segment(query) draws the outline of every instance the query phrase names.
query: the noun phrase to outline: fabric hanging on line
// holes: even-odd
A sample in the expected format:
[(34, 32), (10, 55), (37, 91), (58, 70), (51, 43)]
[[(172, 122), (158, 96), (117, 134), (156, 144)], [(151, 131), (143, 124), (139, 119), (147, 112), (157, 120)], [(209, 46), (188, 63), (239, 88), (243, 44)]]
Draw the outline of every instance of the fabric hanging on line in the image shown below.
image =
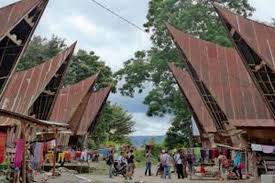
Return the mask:
[(34, 153), (34, 157), (32, 163), (32, 165), (35, 170), (39, 170), (42, 164), (43, 160), (43, 143), (36, 143), (35, 146)]
[(262, 145), (256, 144), (251, 144), (251, 147), (252, 151), (262, 151), (263, 149), (262, 150)]
[(4, 162), (5, 158), (5, 150), (6, 142), (7, 134), (3, 132), (1, 132), (0, 135), (0, 164), (2, 164)]
[(15, 156), (14, 167), (17, 168), (21, 168), (22, 164), (24, 151), (25, 147), (25, 144), (23, 139), (17, 139), (16, 142), (16, 151)]
[(274, 149), (274, 146), (261, 145), (262, 147), (262, 151), (267, 154), (273, 153)]

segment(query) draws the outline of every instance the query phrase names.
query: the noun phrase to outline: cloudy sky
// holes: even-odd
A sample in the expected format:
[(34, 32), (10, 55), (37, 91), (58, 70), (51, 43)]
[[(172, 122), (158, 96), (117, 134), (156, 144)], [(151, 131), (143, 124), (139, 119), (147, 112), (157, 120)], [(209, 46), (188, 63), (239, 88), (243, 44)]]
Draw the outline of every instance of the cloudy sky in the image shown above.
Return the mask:
[[(90, 0), (51, 0), (35, 33), (36, 35), (40, 35), (49, 38), (54, 34), (67, 40), (67, 44), (71, 44), (73, 41), (78, 40), (78, 44), (77, 49), (82, 48), (95, 51), (106, 63), (109, 66), (115, 71), (122, 67), (124, 61), (132, 57), (133, 53), (138, 50), (146, 49), (150, 47), (150, 40), (148, 35), (130, 26), (99, 7)], [(137, 95), (134, 99), (123, 97), (118, 94), (112, 94), (109, 99), (113, 102), (123, 106), (126, 110), (132, 114), (136, 123), (134, 135), (161, 135), (165, 134), (170, 125), (169, 121), (172, 117), (156, 118), (149, 118), (145, 116), (146, 106), (142, 104), (143, 99), (146, 94)], [(149, 0), (97, 0), (104, 4), (124, 17), (141, 26), (145, 23)], [(274, 8), (275, 4), (275, 0), (248, 0), (256, 9), (253, 18), (261, 21), (270, 22), (271, 18), (275, 16)], [(16, 0), (0, 0), (0, 6), (6, 5)]]

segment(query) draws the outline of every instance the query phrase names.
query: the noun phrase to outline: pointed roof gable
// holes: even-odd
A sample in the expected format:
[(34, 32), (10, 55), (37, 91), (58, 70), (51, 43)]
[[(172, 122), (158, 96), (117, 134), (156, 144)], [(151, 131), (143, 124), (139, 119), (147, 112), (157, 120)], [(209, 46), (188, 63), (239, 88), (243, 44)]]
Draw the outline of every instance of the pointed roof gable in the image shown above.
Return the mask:
[(275, 71), (275, 27), (269, 26), (249, 19), (245, 18), (226, 9), (216, 4), (214, 6), (219, 15), (227, 26), (234, 28), (234, 29), (245, 41), (264, 62), (274, 71)]
[(271, 121), (263, 124), (275, 126), (275, 123), (269, 110), (267, 105), (264, 101), (243, 64), (239, 55), (235, 49), (222, 47), (218, 45), (192, 37), (188, 34), (184, 33), (169, 25), (167, 26), (175, 42), (178, 46), (182, 53), (186, 58), (188, 63), (190, 63), (198, 75), (199, 79), (204, 82), (207, 87), (218, 103), (221, 108), (226, 114), (229, 121), (233, 120), (236, 125), (238, 121), (245, 121), (247, 125), (253, 126), (256, 120), (266, 122), (266, 121)]
[[(72, 45), (72, 46), (63, 51), (62, 51), (50, 60), (43, 63), (27, 70), (21, 71), (14, 74), (3, 95), (3, 98), (0, 103), (0, 108), (3, 109), (14, 112), (27, 115), (30, 108), (38, 97), (44, 90), (47, 85), (55, 75), (58, 70), (65, 61), (68, 56), (72, 54), (74, 50), (75, 44)], [(4, 122), (2, 118), (1, 125), (7, 125), (14, 124), (9, 121)]]
[(74, 113), (87, 94), (92, 88), (96, 80), (97, 76), (98, 75), (93, 75), (73, 85), (66, 86), (65, 88), (61, 89), (58, 95), (54, 105), (52, 115), (51, 113), (50, 121), (55, 121), (59, 122), (68, 123), (72, 117)]
[[(81, 136), (87, 134), (87, 133), (91, 127), (96, 125), (96, 121), (97, 117), (99, 114), (111, 91), (112, 86), (108, 86), (96, 92), (91, 92), (89, 98), (86, 103), (82, 103), (79, 109), (80, 114), (76, 112), (69, 124), (72, 130), (74, 131), (75, 135)], [(77, 122), (79, 118), (80, 116), (80, 119), (78, 123)]]
[(182, 92), (183, 95), (189, 106), (189, 108), (193, 114), (197, 118), (196, 122), (198, 122), (197, 126), (204, 132), (208, 133), (212, 133), (217, 131), (215, 125), (215, 124), (207, 108), (204, 103), (202, 98), (197, 89), (194, 83), (194, 82), (190, 76), (187, 71), (185, 71), (180, 68), (179, 68), (173, 64), (169, 64), (169, 68), (178, 84), (179, 87)]
[(0, 23), (1, 27), (0, 32), (0, 40), (2, 39), (4, 35), (8, 32), (26, 15), (38, 5), (42, 3), (46, 3), (49, 1), (45, 0), (22, 0), (4, 7), (0, 8)]
[(31, 37), (35, 30), (46, 7), (48, 0), (23, 0), (1, 8), (0, 9), (0, 48), (0, 66), (0, 99), (2, 99), (4, 90), (9, 82), (11, 77), (15, 70), (16, 66), (29, 42)]

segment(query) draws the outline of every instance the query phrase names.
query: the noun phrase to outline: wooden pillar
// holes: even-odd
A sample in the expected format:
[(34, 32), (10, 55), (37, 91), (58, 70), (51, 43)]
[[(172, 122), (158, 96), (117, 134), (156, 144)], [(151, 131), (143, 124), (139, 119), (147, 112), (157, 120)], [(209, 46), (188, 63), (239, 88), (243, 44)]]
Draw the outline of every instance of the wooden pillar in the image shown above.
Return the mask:
[(57, 142), (57, 138), (56, 140), (57, 133), (57, 129), (55, 128), (53, 129), (55, 144), (54, 150), (53, 161), (53, 167), (52, 176), (55, 176), (56, 160), (56, 158), (57, 148), (56, 150)]

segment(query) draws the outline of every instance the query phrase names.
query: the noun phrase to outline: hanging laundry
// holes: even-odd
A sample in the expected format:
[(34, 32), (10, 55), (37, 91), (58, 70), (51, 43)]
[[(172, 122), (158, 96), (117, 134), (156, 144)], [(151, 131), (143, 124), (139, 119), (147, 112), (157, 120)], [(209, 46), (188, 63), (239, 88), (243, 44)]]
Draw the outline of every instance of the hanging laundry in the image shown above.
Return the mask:
[(41, 170), (40, 169), (42, 165), (43, 159), (43, 144), (41, 143), (36, 143), (35, 146), (34, 153), (34, 157), (32, 163), (33, 169), (37, 170)]
[(4, 162), (5, 158), (5, 150), (6, 142), (7, 134), (2, 132), (0, 134), (0, 164)]
[(14, 167), (17, 168), (21, 168), (22, 164), (23, 156), (25, 148), (25, 143), (23, 139), (17, 139), (16, 142), (16, 151), (15, 156)]
[(251, 144), (251, 147), (252, 151), (263, 151), (262, 146), (263, 145), (255, 144)]
[(262, 151), (267, 154), (273, 153), (274, 149), (274, 146), (262, 145), (261, 144), (262, 148)]
[(86, 161), (88, 161), (88, 154), (86, 150), (84, 151), (82, 151), (81, 154), (81, 160)]
[(202, 161), (206, 160), (206, 150), (202, 149), (201, 152), (201, 157)]

